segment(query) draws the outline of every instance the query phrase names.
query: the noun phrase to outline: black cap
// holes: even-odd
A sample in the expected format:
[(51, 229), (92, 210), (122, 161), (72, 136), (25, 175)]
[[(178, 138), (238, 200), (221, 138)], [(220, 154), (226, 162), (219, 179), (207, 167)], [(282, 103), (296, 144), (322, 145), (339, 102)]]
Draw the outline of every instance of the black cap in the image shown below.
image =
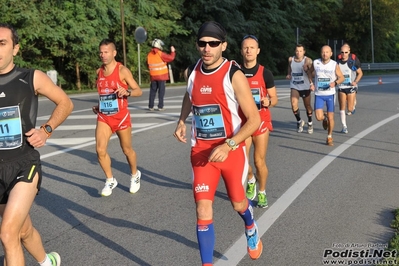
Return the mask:
[(203, 37), (212, 37), (224, 42), (226, 41), (227, 33), (223, 26), (220, 24), (216, 22), (212, 21), (208, 21), (203, 24), (202, 25), (198, 31), (197, 36), (197, 40), (198, 40)]

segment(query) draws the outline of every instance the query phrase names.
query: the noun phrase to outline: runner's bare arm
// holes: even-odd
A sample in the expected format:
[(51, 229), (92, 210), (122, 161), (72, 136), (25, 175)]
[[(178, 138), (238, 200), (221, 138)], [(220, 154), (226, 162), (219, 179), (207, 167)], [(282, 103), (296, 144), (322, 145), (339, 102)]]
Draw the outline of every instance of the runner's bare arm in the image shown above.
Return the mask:
[(121, 92), (122, 96), (124, 96), (129, 97), (127, 96), (137, 97), (141, 96), (143, 92), (133, 77), (132, 73), (131, 72), (127, 67), (123, 66), (121, 66), (120, 69), (120, 79), (123, 81), (131, 88), (130, 93), (130, 95), (125, 89), (125, 92)]
[(175, 138), (179, 141), (185, 143), (186, 143), (187, 139), (186, 138), (186, 127), (185, 122), (187, 118), (191, 112), (191, 108), (192, 106), (191, 102), (189, 98), (188, 92), (186, 92), (184, 97), (183, 99), (180, 117), (178, 121), (178, 123), (174, 133)]
[(291, 80), (291, 75), (292, 71), (291, 66), (292, 59), (291, 55), (288, 59), (288, 67), (286, 79), (289, 80)]

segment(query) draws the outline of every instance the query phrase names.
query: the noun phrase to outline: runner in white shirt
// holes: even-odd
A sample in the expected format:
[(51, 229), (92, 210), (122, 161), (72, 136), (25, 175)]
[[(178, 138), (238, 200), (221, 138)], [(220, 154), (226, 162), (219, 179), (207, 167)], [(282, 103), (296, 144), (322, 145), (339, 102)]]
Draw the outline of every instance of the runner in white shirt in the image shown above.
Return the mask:
[(348, 130), (346, 122), (346, 105), (348, 108), (348, 115), (355, 114), (355, 105), (356, 95), (358, 88), (358, 83), (362, 77), (363, 73), (361, 68), (361, 64), (358, 58), (354, 56), (354, 60), (351, 53), (350, 55), (350, 47), (348, 44), (344, 44), (341, 48), (341, 58), (337, 60), (339, 66), (344, 76), (345, 80), (343, 83), (338, 86), (338, 91), (340, 110), (340, 115), (342, 126), (341, 134), (342, 133), (348, 134)]
[[(321, 48), (321, 58), (314, 60), (311, 70), (315, 77), (315, 86), (311, 88), (315, 90), (315, 100), (314, 107), (316, 119), (319, 121), (323, 121), (323, 129), (328, 130), (328, 134), (326, 144), (330, 146), (333, 146), (332, 132), (334, 128), (334, 124), (335, 90), (336, 86), (344, 82), (344, 77), (336, 61), (331, 59), (332, 53), (331, 46), (326, 45)], [(327, 113), (325, 113), (323, 109), (326, 104), (327, 108)]]

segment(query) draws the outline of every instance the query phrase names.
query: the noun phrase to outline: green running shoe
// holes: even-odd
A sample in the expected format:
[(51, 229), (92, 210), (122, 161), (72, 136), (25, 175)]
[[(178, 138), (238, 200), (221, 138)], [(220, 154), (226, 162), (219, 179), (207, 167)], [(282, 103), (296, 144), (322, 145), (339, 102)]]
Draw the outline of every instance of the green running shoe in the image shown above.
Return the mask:
[(56, 252), (52, 252), (46, 255), (49, 257), (49, 258), (52, 264), (52, 266), (60, 266), (61, 264), (61, 260), (60, 255)]
[(251, 200), (251, 201), (255, 199), (256, 195), (256, 182), (254, 183), (247, 183), (246, 193), (246, 197), (250, 200)]
[(260, 208), (267, 208), (268, 206), (268, 202), (266, 194), (260, 193), (258, 195), (258, 202), (257, 207)]

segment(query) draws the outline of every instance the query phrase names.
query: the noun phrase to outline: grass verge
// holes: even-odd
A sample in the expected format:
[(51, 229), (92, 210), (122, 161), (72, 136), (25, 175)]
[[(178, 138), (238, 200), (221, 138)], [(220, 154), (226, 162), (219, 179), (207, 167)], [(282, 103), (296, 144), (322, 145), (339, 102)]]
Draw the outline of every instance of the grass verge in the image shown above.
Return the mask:
[(397, 209), (394, 213), (394, 219), (391, 223), (391, 226), (394, 230), (394, 234), (393, 238), (389, 241), (387, 251), (392, 251), (396, 250), (396, 257), (392, 258), (386, 258), (381, 261), (381, 263), (377, 264), (377, 266), (390, 265), (399, 266), (399, 257), (397, 253), (399, 252), (399, 209)]

